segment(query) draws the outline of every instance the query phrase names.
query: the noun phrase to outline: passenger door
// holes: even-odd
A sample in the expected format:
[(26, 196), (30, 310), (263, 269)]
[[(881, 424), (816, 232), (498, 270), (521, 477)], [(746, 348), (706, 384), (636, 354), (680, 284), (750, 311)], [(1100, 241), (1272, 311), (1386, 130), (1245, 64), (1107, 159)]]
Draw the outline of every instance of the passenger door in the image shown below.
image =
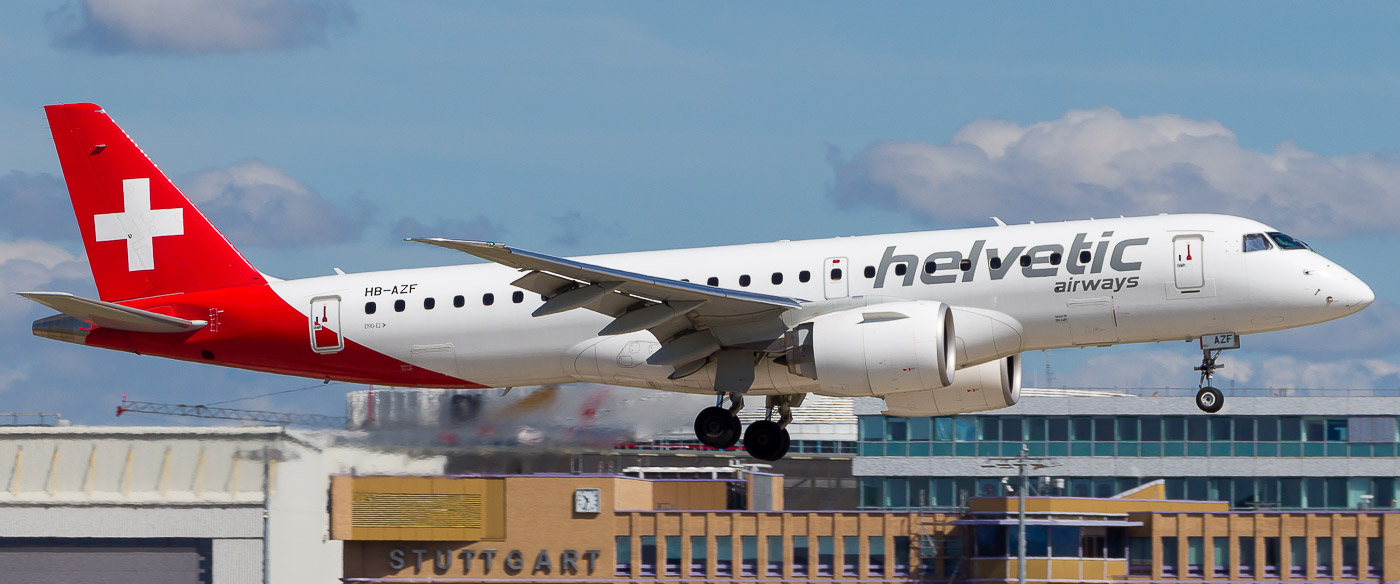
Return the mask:
[(1174, 252), (1175, 282), (1178, 289), (1198, 289), (1204, 285), (1203, 266), (1203, 240), (1201, 235), (1184, 235), (1174, 238)]

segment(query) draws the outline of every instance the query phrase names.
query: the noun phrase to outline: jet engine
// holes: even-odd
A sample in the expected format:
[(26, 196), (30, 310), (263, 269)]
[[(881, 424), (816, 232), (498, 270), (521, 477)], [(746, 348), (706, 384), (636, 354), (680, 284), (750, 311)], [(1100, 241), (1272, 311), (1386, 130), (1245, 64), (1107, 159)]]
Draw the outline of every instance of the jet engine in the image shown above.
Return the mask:
[(790, 373), (817, 380), (822, 393), (847, 396), (870, 396), (947, 386), (953, 381), (956, 367), (956, 337), (950, 308), (944, 303), (924, 301), (903, 301), (876, 304), (823, 314), (795, 326), (786, 336), (786, 360)]
[(897, 416), (940, 416), (1004, 408), (1015, 404), (1019, 401), (1021, 386), (1021, 358), (1019, 354), (959, 370), (954, 383), (946, 387), (894, 394), (884, 396), (887, 411), (884, 415)]

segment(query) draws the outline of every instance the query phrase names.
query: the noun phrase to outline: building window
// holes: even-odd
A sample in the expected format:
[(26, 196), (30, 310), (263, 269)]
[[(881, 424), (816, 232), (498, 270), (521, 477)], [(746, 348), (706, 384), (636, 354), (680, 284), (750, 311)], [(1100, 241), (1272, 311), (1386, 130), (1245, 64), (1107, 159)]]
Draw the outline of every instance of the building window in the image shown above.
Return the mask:
[(1289, 552), (1290, 572), (1290, 577), (1299, 578), (1305, 577), (1307, 557), (1306, 548), (1306, 539), (1303, 537), (1290, 537), (1290, 548)]
[(453, 299), (453, 306), (456, 308), (460, 308), (464, 307), (465, 303), (465, 297), (462, 295), (456, 295)]
[(868, 536), (868, 542), (867, 567), (869, 576), (877, 578), (885, 576), (885, 540), (883, 536)]
[(431, 310), (435, 308), (435, 298), (431, 297), (425, 297), (423, 301), (423, 308), (426, 310)]
[(733, 551), (732, 536), (717, 536), (715, 539), (715, 554), (716, 558), (715, 567), (715, 577), (729, 577), (733, 574), (732, 559)]
[(645, 576), (652, 576), (656, 575), (657, 554), (655, 536), (640, 536), (640, 550), (641, 554), (640, 563), (640, 575)]
[(482, 298), (482, 302), (484, 306), (491, 306), (494, 302), (494, 294), (490, 293), (485, 293)]
[(767, 536), (766, 563), (766, 575), (770, 577), (783, 577), (783, 536)]
[(707, 560), (707, 541), (705, 536), (690, 536), (691, 557), (690, 566), (690, 577), (703, 577), (707, 576), (708, 569)]
[(853, 577), (859, 575), (860, 552), (859, 548), (860, 542), (858, 536), (843, 536), (843, 567), (842, 576)]
[(1333, 561), (1332, 548), (1332, 537), (1316, 537), (1315, 558), (1315, 565), (1316, 567), (1315, 576), (1321, 578), (1330, 578), (1333, 572), (1332, 565)]
[(1162, 576), (1168, 578), (1176, 578), (1178, 573), (1179, 559), (1178, 538), (1173, 536), (1162, 537)]
[(394, 308), (395, 312), (403, 312), (406, 307), (406, 303), (404, 299), (399, 299), (394, 301)]
[(1355, 578), (1357, 575), (1357, 570), (1359, 563), (1359, 556), (1358, 541), (1356, 537), (1341, 537), (1341, 563), (1340, 578)]
[(818, 536), (818, 559), (816, 574), (819, 577), (829, 577), (833, 576), (834, 561), (834, 536)]
[(1213, 537), (1213, 575), (1216, 577), (1229, 577), (1230, 565), (1229, 558), (1230, 554), (1229, 537)]
[(1382, 575), (1382, 568), (1384, 561), (1383, 539), (1377, 537), (1369, 537), (1367, 541), (1368, 552), (1367, 557), (1367, 578), (1380, 578)]
[(1151, 539), (1146, 537), (1129, 537), (1128, 570), (1128, 576), (1152, 576), (1152, 558)]
[(376, 303), (371, 301), (372, 302), (366, 302), (365, 307), (365, 314), (374, 314), (377, 309)]
[(893, 561), (894, 569), (893, 576), (898, 577), (906, 577), (910, 575), (911, 558), (913, 551), (911, 538), (907, 536), (895, 536), (894, 538)]
[(1203, 577), (1204, 569), (1204, 537), (1188, 537), (1187, 562), (1187, 577), (1196, 578)]
[(666, 553), (665, 575), (670, 576), (680, 576), (682, 557), (681, 540), (681, 536), (665, 536)]
[(1266, 578), (1280, 578), (1281, 555), (1280, 537), (1264, 537), (1264, 559), (1263, 576)]
[(741, 536), (741, 576), (752, 577), (757, 575), (758, 551), (758, 545), (757, 536)]
[(807, 536), (792, 536), (792, 565), (791, 569), (793, 577), (806, 577), (809, 572), (809, 541)]
[(1242, 578), (1253, 578), (1255, 571), (1255, 537), (1240, 537), (1238, 540), (1238, 562), (1239, 576)]
[(622, 576), (626, 577), (631, 575), (631, 540), (630, 536), (615, 536), (615, 576)]

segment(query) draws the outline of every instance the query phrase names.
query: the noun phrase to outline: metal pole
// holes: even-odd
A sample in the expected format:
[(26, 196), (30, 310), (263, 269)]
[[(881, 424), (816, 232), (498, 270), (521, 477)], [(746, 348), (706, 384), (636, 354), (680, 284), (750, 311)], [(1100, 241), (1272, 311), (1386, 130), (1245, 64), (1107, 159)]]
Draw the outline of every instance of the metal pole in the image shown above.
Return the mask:
[(263, 517), (262, 546), (263, 550), (262, 580), (263, 584), (270, 584), (270, 491), (270, 464), (271, 460), (268, 447), (265, 442), (262, 448), (262, 456), (264, 464), (263, 475)]
[(1027, 482), (1028, 450), (1023, 444), (1020, 454), (1019, 474), (1020, 482), (1018, 497), (1018, 584), (1026, 584), (1026, 526), (1025, 522), (1026, 514), (1026, 500)]

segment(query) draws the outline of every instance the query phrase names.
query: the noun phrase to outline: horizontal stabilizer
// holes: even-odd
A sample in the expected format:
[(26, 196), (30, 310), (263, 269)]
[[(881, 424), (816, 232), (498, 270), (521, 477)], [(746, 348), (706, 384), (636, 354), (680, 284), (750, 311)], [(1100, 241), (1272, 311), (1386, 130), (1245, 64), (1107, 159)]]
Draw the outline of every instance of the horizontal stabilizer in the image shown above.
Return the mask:
[(200, 320), (189, 320), (93, 299), (78, 297), (69, 293), (55, 292), (20, 292), (18, 295), (78, 319), (89, 322), (101, 327), (127, 331), (157, 333), (179, 333), (195, 331), (205, 326), (208, 321)]

